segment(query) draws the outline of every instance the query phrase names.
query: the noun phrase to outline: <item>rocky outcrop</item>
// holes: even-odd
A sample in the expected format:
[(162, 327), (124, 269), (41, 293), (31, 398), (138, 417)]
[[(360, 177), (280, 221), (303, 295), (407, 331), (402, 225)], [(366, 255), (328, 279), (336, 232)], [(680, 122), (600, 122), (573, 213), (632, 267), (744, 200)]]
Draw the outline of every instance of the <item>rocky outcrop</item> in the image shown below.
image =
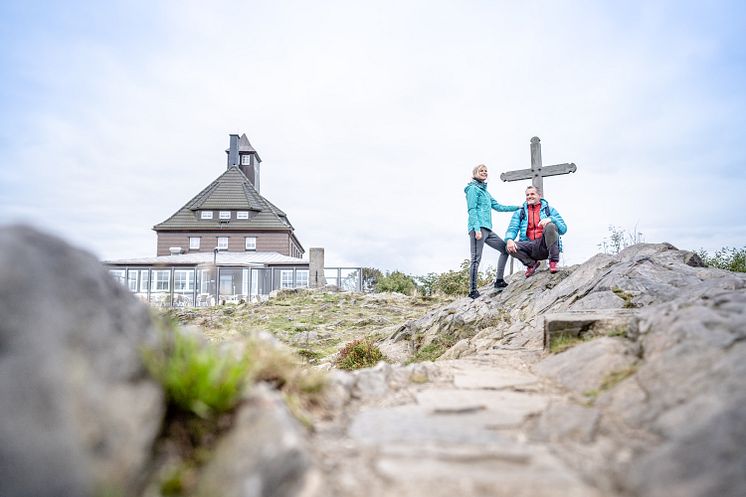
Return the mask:
[[(554, 451), (607, 495), (660, 496), (744, 495), (746, 491), (746, 382), (746, 275), (704, 267), (697, 256), (667, 244), (642, 244), (627, 248), (616, 256), (598, 255), (583, 264), (552, 275), (545, 270), (528, 279), (515, 274), (504, 292), (484, 295), (475, 301), (463, 299), (403, 326), (387, 340), (386, 347), (413, 351), (444, 336), (460, 338), (440, 359), (466, 359), (515, 350), (527, 357), (534, 374), (566, 395), (551, 402), (530, 421), (528, 432), (534, 441), (552, 445)], [(547, 349), (560, 334), (566, 339), (567, 351), (552, 353)]]
[(0, 230), (0, 440), (0, 493), (4, 496), (82, 496), (114, 490), (131, 490), (142, 475), (150, 454), (151, 445), (159, 430), (164, 410), (163, 394), (159, 386), (148, 376), (140, 356), (141, 349), (154, 335), (148, 310), (120, 285), (116, 284), (94, 257), (57, 239), (22, 226)]

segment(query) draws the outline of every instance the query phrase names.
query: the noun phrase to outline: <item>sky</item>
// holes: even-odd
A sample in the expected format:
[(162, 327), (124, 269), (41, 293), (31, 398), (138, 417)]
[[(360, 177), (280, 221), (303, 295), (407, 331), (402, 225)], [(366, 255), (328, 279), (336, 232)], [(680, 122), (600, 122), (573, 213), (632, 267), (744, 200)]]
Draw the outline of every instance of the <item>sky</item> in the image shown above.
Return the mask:
[[(544, 165), (574, 162), (578, 172), (544, 179), (545, 197), (567, 222), (562, 265), (580, 264), (597, 253), (611, 226), (642, 235), (646, 242), (669, 242), (682, 249), (746, 246), (746, 4), (739, 1), (378, 1), (56, 1), (5, 0), (0, 11), (0, 224), (29, 223), (62, 237), (106, 260), (156, 255), (155, 224), (164, 221), (225, 170), (229, 133), (245, 133), (261, 157), (261, 194), (287, 213), (304, 248), (325, 247), (327, 265), (367, 266), (419, 275), (455, 269), (469, 254), (464, 189), (476, 164), (489, 167), (488, 191), (502, 204), (521, 204), (528, 181), (501, 183), (500, 172), (530, 168), (530, 138), (540, 136)], [(510, 214), (493, 212), (493, 229), (503, 236)], [(487, 248), (482, 266), (495, 265), (497, 253)]]

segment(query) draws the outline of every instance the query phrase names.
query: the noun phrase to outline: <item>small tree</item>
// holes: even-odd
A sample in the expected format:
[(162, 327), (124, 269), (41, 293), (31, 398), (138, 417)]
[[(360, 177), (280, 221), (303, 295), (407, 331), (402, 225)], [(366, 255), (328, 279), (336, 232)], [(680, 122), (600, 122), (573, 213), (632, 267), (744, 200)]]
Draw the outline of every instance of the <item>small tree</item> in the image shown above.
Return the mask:
[(372, 292), (374, 289), (378, 280), (383, 277), (383, 273), (379, 270), (375, 268), (369, 267), (362, 267), (362, 287), (364, 292)]

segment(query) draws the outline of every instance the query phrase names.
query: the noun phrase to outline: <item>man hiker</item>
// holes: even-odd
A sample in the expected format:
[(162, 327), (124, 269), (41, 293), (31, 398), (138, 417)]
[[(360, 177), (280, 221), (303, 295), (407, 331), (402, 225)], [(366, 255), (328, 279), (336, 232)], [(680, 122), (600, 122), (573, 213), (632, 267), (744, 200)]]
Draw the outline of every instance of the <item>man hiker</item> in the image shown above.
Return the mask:
[[(540, 265), (540, 261), (549, 259), (549, 271), (556, 274), (559, 255), (562, 250), (560, 236), (566, 234), (567, 226), (559, 213), (542, 198), (535, 186), (529, 186), (526, 190), (526, 201), (521, 208), (513, 214), (505, 236), (508, 252), (523, 263), (527, 268), (525, 272), (526, 278), (532, 276)], [(514, 240), (518, 237), (518, 241)]]

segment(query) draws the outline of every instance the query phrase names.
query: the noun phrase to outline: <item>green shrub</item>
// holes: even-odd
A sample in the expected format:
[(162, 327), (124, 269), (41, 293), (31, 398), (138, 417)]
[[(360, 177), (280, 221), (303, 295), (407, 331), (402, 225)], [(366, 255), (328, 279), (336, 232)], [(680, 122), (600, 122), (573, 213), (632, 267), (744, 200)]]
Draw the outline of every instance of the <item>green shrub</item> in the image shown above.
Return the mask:
[(395, 271), (379, 278), (375, 286), (376, 292), (395, 292), (407, 295), (411, 295), (414, 293), (416, 286), (413, 278), (399, 271)]
[(163, 386), (169, 401), (182, 409), (204, 418), (208, 418), (231, 409), (236, 405), (241, 396), (249, 368), (249, 361), (244, 358), (238, 358), (218, 350), (217, 346), (200, 340), (174, 329), (159, 349), (150, 349), (144, 353), (145, 362), (150, 372)]
[(354, 370), (374, 366), (380, 361), (384, 359), (384, 356), (378, 347), (368, 339), (359, 339), (348, 343), (345, 347), (340, 350), (335, 364), (338, 368), (346, 370)]
[(711, 257), (705, 249), (701, 249), (696, 252), (700, 257), (706, 266), (716, 268), (737, 272), (746, 272), (746, 246), (740, 249), (726, 246), (716, 251)]
[[(432, 285), (434, 293), (439, 293), (447, 295), (465, 295), (469, 293), (470, 277), (470, 259), (464, 259), (461, 264), (459, 270), (452, 270), (442, 273), (436, 277)], [(488, 267), (486, 271), (479, 272), (477, 285), (482, 286), (490, 284), (495, 280), (496, 270), (492, 267)]]

